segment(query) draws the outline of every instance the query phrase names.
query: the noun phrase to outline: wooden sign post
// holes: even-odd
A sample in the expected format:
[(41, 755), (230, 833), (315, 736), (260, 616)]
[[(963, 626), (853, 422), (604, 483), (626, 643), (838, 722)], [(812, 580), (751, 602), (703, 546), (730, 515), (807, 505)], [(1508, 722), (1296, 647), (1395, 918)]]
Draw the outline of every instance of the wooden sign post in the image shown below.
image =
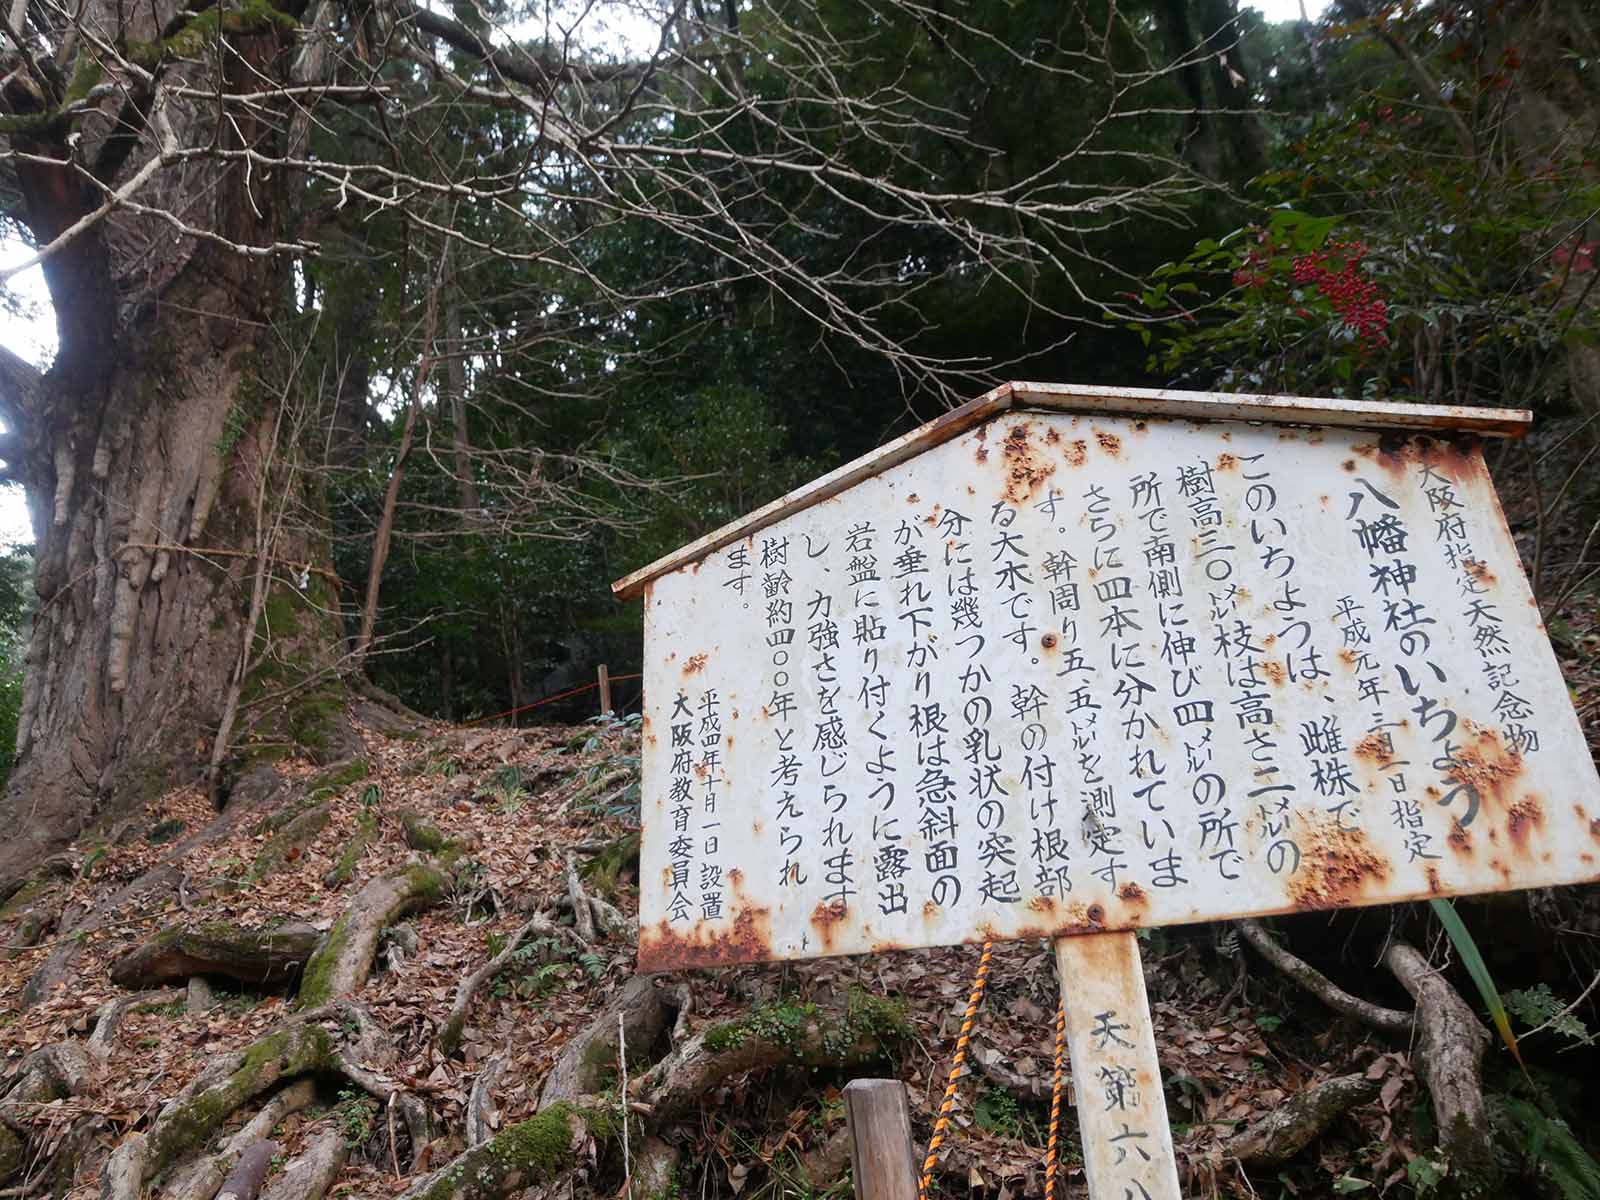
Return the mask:
[(1136, 934), (1123, 932), (1056, 939), (1054, 944), (1065, 1012), (1070, 1061), (1074, 1079), (1086, 1176), (1091, 1196), (1180, 1200), (1179, 1183)]
[(1594, 881), (1600, 786), (1476, 438), (1523, 433), (1525, 412), (1008, 384), (613, 585), (619, 596), (643, 595), (646, 628), (639, 969), (649, 971), (1032, 937), (1056, 941), (1091, 1194), (1111, 1200), (1176, 1198), (1179, 1187), (1134, 934), (1136, 928)]

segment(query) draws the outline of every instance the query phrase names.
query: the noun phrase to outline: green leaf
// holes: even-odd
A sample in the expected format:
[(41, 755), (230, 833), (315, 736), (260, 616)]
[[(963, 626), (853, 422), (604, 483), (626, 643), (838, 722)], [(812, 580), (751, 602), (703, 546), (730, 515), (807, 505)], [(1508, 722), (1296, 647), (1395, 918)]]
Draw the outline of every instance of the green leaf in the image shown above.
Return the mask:
[(1333, 1191), (1337, 1194), (1347, 1194), (1367, 1190), (1372, 1186), (1371, 1182), (1347, 1174), (1336, 1180), (1333, 1186)]
[(1485, 1003), (1495, 1027), (1522, 1069), (1526, 1071), (1506, 1007), (1478, 947), (1449, 899), (1431, 899), (1430, 904), (1445, 930)]

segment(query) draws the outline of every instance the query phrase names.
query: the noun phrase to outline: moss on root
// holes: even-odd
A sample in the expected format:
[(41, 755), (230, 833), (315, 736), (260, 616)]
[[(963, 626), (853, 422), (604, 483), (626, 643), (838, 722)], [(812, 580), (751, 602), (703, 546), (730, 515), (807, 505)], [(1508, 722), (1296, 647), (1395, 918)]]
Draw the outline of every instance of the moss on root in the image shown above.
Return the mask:
[(0, 920), (11, 918), (19, 914), (36, 901), (45, 891), (46, 886), (42, 881), (35, 879), (26, 883), (14, 893), (0, 908)]
[[(704, 1034), (704, 1046), (714, 1054), (736, 1049), (751, 1039), (793, 1048), (797, 1061), (807, 1062), (818, 1057), (839, 1057), (862, 1042), (875, 1042), (887, 1048), (908, 1038), (913, 1030), (905, 1003), (878, 998), (860, 989), (852, 989), (843, 1018), (810, 1003), (761, 1005), (748, 1016), (715, 1026)], [(812, 1025), (818, 1026), (820, 1038), (810, 1034)]]
[(316, 839), (332, 818), (329, 805), (324, 804), (304, 811), (282, 827), (258, 854), (249, 873), (249, 880), (259, 880), (274, 872)]
[(324, 876), (324, 885), (330, 887), (341, 887), (353, 878), (355, 870), (377, 836), (378, 824), (376, 816), (371, 811), (364, 811), (357, 817), (357, 833), (345, 847), (336, 866)]
[(149, 1133), (147, 1172), (151, 1176), (184, 1157), (200, 1151), (228, 1116), (281, 1080), (328, 1069), (335, 1053), (330, 1035), (318, 1025), (295, 1025), (264, 1037), (245, 1050), (237, 1066), (224, 1079), (179, 1102), (161, 1116)]
[(346, 762), (334, 765), (320, 772), (311, 779), (308, 786), (308, 793), (311, 799), (315, 800), (334, 795), (352, 784), (366, 779), (371, 768), (367, 758), (355, 758)]
[[(405, 913), (420, 911), (439, 902), (450, 892), (451, 878), (433, 866), (414, 865), (398, 877), (404, 882), (396, 894), (386, 896), (385, 889), (393, 885), (395, 877), (380, 877), (369, 882), (363, 892), (337, 920), (306, 965), (297, 997), (300, 1007), (311, 1008), (328, 1002), (340, 995), (339, 974), (357, 939), (365, 933), (376, 933), (375, 919), (386, 925)], [(368, 888), (377, 888), (382, 907), (364, 900)], [(361, 979), (370, 963), (362, 963)]]
[(466, 1152), (435, 1176), (407, 1192), (403, 1200), (491, 1200), (534, 1185), (560, 1179), (576, 1166), (582, 1139), (574, 1135), (582, 1130), (601, 1141), (610, 1141), (617, 1133), (614, 1123), (599, 1112), (564, 1101), (542, 1111), (530, 1119), (511, 1126), (482, 1145)]
[(297, 994), (298, 1001), (302, 1007), (315, 1007), (335, 999), (333, 992), (333, 974), (351, 939), (350, 919), (347, 913), (339, 917), (327, 934), (322, 944), (308, 961)]
[(405, 809), (399, 813), (407, 844), (412, 848), (430, 854), (441, 854), (454, 846), (453, 842), (435, 826), (425, 820), (413, 810)]

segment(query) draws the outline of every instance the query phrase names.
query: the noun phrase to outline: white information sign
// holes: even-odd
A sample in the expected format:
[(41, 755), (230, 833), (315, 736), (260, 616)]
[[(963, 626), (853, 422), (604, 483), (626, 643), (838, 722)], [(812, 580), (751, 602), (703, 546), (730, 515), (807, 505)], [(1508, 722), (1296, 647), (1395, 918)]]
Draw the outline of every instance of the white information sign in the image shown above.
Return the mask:
[(1600, 874), (1600, 786), (1480, 453), (1470, 442), (1348, 429), (1010, 411), (912, 454), (652, 579), (647, 588), (640, 968), (646, 970), (1107, 930), (1595, 880)]

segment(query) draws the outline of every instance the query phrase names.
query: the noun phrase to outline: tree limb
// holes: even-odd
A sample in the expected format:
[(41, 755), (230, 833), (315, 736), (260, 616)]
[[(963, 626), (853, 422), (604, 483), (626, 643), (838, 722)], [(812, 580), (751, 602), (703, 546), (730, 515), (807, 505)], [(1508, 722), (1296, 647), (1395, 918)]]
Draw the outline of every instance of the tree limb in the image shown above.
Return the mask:
[(1251, 1167), (1264, 1168), (1279, 1166), (1295, 1156), (1349, 1109), (1370, 1101), (1380, 1090), (1380, 1084), (1360, 1073), (1325, 1080), (1301, 1091), (1230, 1139), (1224, 1148), (1225, 1153)]
[(1413, 947), (1397, 940), (1385, 952), (1384, 963), (1417, 1002), (1417, 1056), (1420, 1074), (1432, 1098), (1440, 1146), (1451, 1163), (1452, 1173), (1491, 1194), (1498, 1172), (1483, 1091), (1482, 1058), (1491, 1038), (1476, 1016), (1452, 985)]
[(1244, 939), (1272, 966), (1333, 1010), (1384, 1032), (1403, 1036), (1410, 1034), (1414, 1019), (1412, 1015), (1375, 1004), (1345, 992), (1320, 972), (1276, 942), (1259, 920), (1245, 919), (1235, 922)]
[[(31, 428), (42, 402), (42, 374), (38, 369), (4, 346), (0, 346), (0, 417), (12, 435), (26, 435)], [(20, 458), (21, 440), (7, 440), (4, 459), (14, 472), (19, 463), (15, 459)]]

